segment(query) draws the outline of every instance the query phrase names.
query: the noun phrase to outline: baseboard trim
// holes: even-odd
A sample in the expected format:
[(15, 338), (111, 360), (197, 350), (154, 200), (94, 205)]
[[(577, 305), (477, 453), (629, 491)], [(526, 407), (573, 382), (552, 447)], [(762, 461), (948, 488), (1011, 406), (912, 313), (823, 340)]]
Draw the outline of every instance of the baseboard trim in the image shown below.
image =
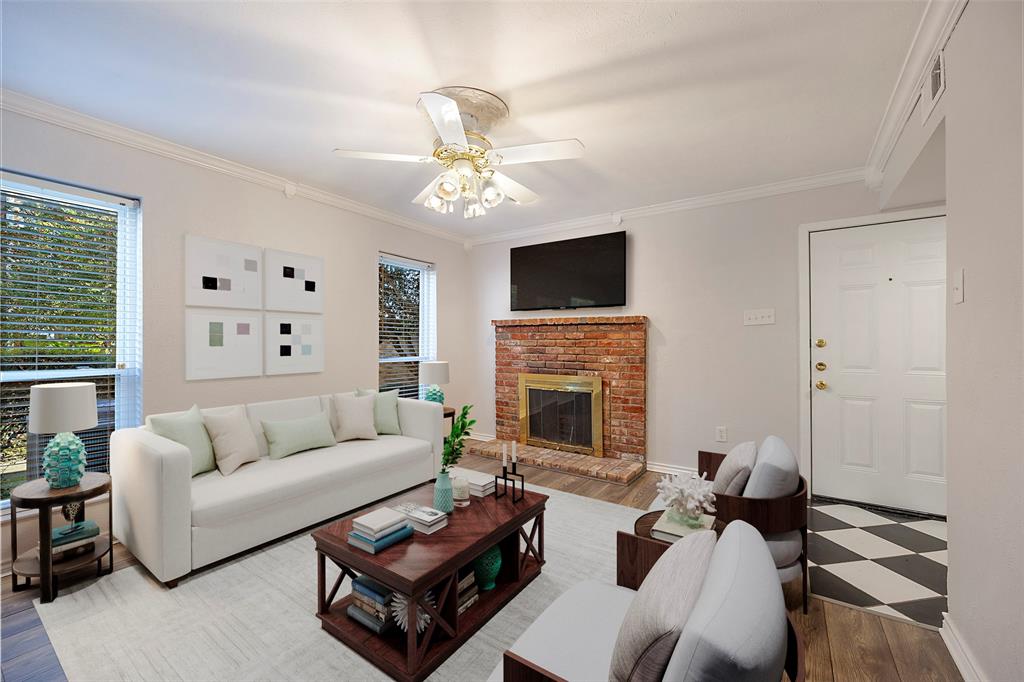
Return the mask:
[(965, 682), (972, 682), (979, 681), (984, 679), (979, 672), (980, 668), (975, 662), (975, 658), (961, 636), (958, 629), (948, 613), (943, 613), (943, 623), (939, 632), (953, 660)]
[(492, 434), (485, 434), (477, 432), (474, 432), (466, 436), (468, 439), (486, 442), (497, 439), (496, 436)]
[(646, 464), (647, 470), (671, 475), (688, 475), (696, 473), (696, 468), (672, 464), (647, 461)]

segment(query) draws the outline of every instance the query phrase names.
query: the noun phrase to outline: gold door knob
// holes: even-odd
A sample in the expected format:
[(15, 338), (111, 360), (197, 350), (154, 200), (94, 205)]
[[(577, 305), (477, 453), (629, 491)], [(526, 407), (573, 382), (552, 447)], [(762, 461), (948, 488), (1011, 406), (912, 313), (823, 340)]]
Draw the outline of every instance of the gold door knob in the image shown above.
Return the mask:
[(819, 390), (824, 390), (828, 388), (828, 384), (824, 381), (820, 380), (815, 383), (815, 387)]
[(827, 343), (825, 339), (821, 338), (818, 338), (815, 343), (815, 344), (818, 348), (822, 348), (826, 347)]
[(815, 365), (816, 370), (820, 371), (824, 371), (828, 368), (827, 367), (826, 363), (822, 362), (817, 362)]

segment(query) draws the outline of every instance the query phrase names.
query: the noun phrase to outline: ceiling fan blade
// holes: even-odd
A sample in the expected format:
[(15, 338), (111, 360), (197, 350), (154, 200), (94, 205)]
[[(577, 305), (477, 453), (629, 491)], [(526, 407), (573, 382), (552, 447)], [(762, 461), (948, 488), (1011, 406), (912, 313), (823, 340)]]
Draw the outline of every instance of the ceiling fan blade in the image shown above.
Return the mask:
[(530, 204), (538, 200), (539, 196), (530, 189), (499, 172), (494, 171), (491, 178), (500, 188), (507, 198), (518, 204)]
[(434, 190), (437, 182), (440, 175), (438, 175), (410, 202), (412, 203), (422, 205)]
[(437, 130), (443, 144), (456, 144), (468, 149), (468, 143), (457, 103), (448, 97), (432, 92), (420, 93), (420, 100)]
[(391, 161), (418, 163), (428, 163), (434, 159), (430, 156), (422, 156), (405, 154), (383, 153), (358, 151), (339, 149), (333, 150), (336, 155), (347, 158), (368, 160)]
[(579, 158), (583, 156), (585, 146), (577, 139), (566, 139), (500, 148), (492, 150), (488, 154), (490, 161), (493, 165), (504, 165)]

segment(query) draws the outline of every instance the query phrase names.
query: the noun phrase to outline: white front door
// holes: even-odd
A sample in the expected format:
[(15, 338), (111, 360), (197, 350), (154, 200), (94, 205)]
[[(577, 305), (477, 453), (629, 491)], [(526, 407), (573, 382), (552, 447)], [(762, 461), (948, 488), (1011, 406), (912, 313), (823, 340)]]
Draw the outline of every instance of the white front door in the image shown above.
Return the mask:
[(944, 218), (925, 219), (810, 233), (812, 486), (814, 494), (942, 515), (946, 514), (946, 243)]

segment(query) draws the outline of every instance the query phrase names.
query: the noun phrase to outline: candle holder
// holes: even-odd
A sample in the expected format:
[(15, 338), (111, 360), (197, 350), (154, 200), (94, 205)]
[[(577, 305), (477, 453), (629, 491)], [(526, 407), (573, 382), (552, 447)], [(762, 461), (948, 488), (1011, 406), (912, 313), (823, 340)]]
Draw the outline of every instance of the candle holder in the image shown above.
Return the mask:
[[(517, 462), (512, 462), (512, 472), (509, 472), (507, 466), (503, 466), (501, 476), (495, 475), (495, 497), (500, 498), (509, 493), (509, 485), (511, 482), (511, 495), (513, 503), (517, 503), (523, 499), (525, 492), (525, 477), (521, 474), (517, 473)], [(499, 481), (503, 484), (498, 486)]]

